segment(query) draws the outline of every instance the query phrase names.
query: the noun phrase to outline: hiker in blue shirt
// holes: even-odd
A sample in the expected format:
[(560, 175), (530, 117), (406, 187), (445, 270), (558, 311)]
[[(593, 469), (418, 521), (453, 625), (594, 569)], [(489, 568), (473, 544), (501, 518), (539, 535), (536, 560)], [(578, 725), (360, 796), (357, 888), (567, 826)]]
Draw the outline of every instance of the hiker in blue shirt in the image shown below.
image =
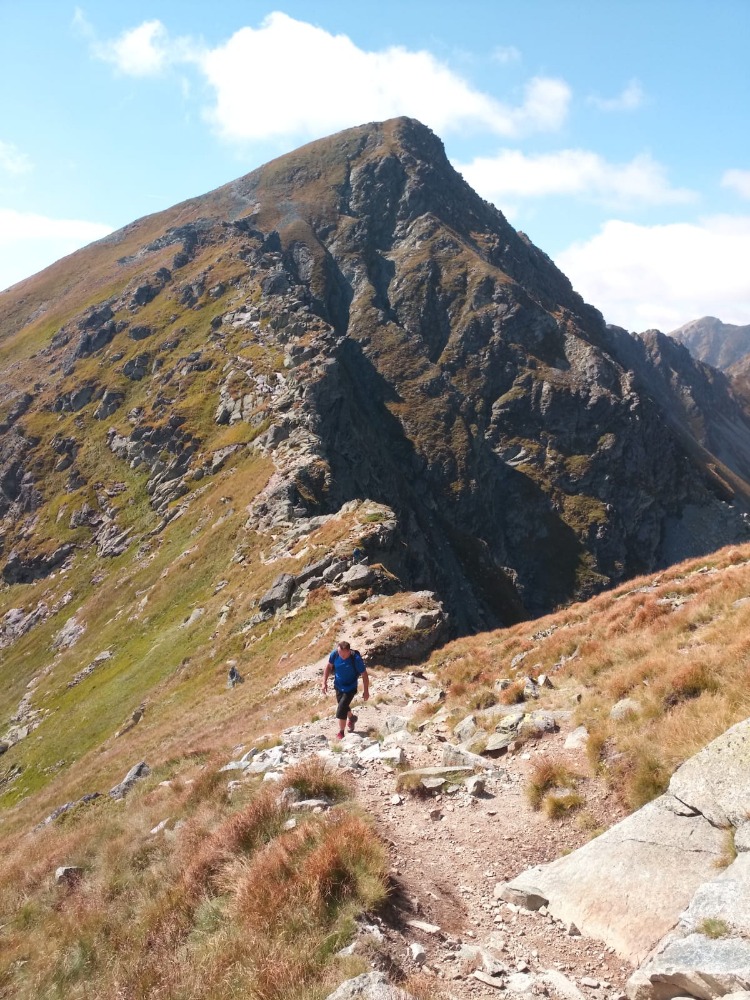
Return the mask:
[(362, 676), (363, 686), (363, 698), (366, 702), (369, 697), (369, 679), (365, 665), (358, 650), (351, 650), (349, 642), (341, 641), (329, 657), (324, 672), (322, 690), (325, 695), (328, 690), (328, 680), (332, 671), (334, 675), (334, 687), (337, 698), (336, 718), (340, 727), (336, 739), (344, 739), (345, 727), (352, 733), (358, 717), (351, 712), (350, 706), (358, 687), (358, 678)]

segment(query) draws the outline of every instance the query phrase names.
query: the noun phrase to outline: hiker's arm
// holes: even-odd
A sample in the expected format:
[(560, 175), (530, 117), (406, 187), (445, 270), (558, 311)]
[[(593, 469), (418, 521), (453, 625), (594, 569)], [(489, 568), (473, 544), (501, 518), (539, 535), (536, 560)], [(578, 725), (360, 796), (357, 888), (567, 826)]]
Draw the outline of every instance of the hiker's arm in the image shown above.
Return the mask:
[(363, 700), (366, 701), (369, 699), (369, 678), (366, 669), (361, 675), (362, 680), (363, 684)]
[(324, 694), (327, 694), (328, 686), (328, 679), (330, 675), (331, 669), (331, 663), (327, 661), (324, 671), (322, 686), (322, 690)]

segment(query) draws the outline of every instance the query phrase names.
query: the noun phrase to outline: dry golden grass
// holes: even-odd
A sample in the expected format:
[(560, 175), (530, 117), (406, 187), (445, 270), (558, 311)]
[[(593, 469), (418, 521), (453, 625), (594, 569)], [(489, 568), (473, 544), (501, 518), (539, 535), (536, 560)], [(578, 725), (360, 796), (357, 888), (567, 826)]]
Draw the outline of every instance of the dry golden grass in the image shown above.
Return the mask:
[(547, 793), (553, 790), (573, 788), (581, 776), (570, 768), (563, 762), (546, 757), (542, 757), (533, 763), (526, 787), (526, 792), (530, 803), (535, 810), (540, 808)]
[[(278, 802), (279, 788), (261, 784), (241, 808), (233, 808), (220, 786), (201, 770), (188, 769), (198, 780), (173, 780), (169, 788), (155, 784), (132, 791), (124, 807), (107, 799), (83, 815), (7, 841), (0, 867), (0, 995), (25, 1000), (41, 996), (105, 1000), (115, 996), (167, 1000), (218, 1000), (232, 995), (277, 1000), (323, 998), (337, 982), (336, 951), (351, 938), (354, 915), (377, 905), (386, 897), (386, 850), (367, 822), (341, 806), (325, 816), (307, 816), (294, 831), (281, 829), (288, 814)], [(329, 778), (315, 767), (300, 768), (289, 782), (308, 781), (311, 789), (324, 787)], [(68, 885), (53, 882), (55, 867), (75, 863), (84, 870), (81, 877)], [(182, 819), (181, 828), (152, 835), (150, 831), (168, 810), (171, 825)]]
[(468, 703), (469, 708), (480, 711), (490, 708), (497, 704), (498, 697), (495, 691), (489, 688), (485, 688), (477, 691), (469, 698)]
[(542, 807), (545, 814), (549, 819), (557, 819), (582, 807), (585, 803), (585, 799), (580, 793), (573, 791), (562, 792), (550, 791), (544, 797), (542, 801)]
[(286, 771), (280, 784), (282, 788), (292, 788), (299, 792), (303, 799), (325, 798), (332, 802), (340, 802), (353, 797), (353, 784), (349, 776), (334, 771), (320, 758), (312, 757), (298, 763)]
[[(449, 710), (464, 711), (500, 678), (509, 677), (514, 683), (500, 694), (500, 701), (513, 704), (520, 695), (523, 677), (544, 672), (552, 677), (556, 690), (544, 692), (534, 708), (562, 707), (581, 694), (575, 722), (590, 729), (589, 756), (629, 808), (636, 808), (660, 793), (678, 765), (736, 722), (750, 716), (750, 600), (750, 545), (724, 549), (710, 556), (680, 564), (654, 576), (640, 578), (544, 618), (478, 637), (459, 639), (432, 655), (430, 664), (447, 688)], [(608, 717), (613, 704), (626, 696), (639, 703), (638, 715), (618, 721)], [(516, 656), (526, 653), (523, 660), (511, 665)]]
[(447, 996), (446, 992), (437, 984), (434, 977), (429, 976), (424, 973), (417, 973), (408, 977), (403, 983), (401, 988), (416, 1000), (446, 1000)]
[(503, 690), (500, 694), (500, 702), (505, 705), (513, 705), (522, 703), (524, 700), (524, 681), (515, 681)]

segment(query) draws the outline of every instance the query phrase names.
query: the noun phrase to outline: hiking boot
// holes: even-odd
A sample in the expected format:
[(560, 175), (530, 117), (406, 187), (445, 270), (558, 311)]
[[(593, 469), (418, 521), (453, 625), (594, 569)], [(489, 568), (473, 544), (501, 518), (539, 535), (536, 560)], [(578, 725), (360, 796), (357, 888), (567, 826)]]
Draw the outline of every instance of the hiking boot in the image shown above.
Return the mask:
[(344, 733), (340, 731), (336, 733), (336, 739), (340, 740), (344, 739)]
[(355, 725), (358, 720), (358, 715), (353, 715), (348, 718), (347, 727), (349, 732), (354, 732)]

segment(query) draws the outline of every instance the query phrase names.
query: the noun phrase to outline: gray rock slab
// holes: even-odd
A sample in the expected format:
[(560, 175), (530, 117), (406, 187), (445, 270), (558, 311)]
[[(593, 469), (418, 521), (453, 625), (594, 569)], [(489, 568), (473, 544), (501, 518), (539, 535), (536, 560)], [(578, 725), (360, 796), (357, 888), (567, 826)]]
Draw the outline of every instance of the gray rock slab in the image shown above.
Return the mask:
[(409, 953), (412, 960), (419, 966), (423, 965), (427, 959), (427, 955), (423, 946), (417, 942), (414, 942), (409, 945)]
[(485, 985), (489, 985), (499, 990), (503, 990), (505, 986), (504, 980), (500, 978), (491, 975), (480, 970), (476, 970), (472, 974), (473, 977)]
[(663, 795), (576, 851), (549, 864), (528, 870), (508, 884), (522, 888), (531, 885), (549, 900), (548, 911), (566, 924), (574, 923), (583, 933), (601, 939), (634, 964), (640, 963), (673, 927), (701, 884), (715, 877), (717, 860), (722, 856), (725, 836), (702, 816), (679, 816), (668, 809)]
[(523, 973), (520, 972), (511, 974), (507, 979), (506, 984), (507, 989), (510, 993), (519, 994), (523, 994), (531, 992), (535, 985), (535, 976), (529, 973)]
[(386, 718), (383, 727), (384, 732), (387, 734), (391, 734), (408, 728), (408, 718), (398, 715), (391, 715)]
[(479, 775), (472, 775), (464, 781), (468, 794), (474, 797), (479, 797), (485, 793), (485, 779)]
[(474, 768), (467, 766), (435, 766), (409, 770), (401, 773), (401, 777), (406, 778), (412, 776), (426, 777), (427, 778), (432, 777), (455, 778), (459, 779), (473, 773)]
[(559, 728), (557, 720), (554, 713), (546, 711), (534, 711), (525, 716), (521, 724), (520, 729), (522, 733), (528, 733), (534, 735), (539, 735), (556, 732)]
[(575, 983), (564, 974), (558, 970), (551, 969), (544, 972), (537, 977), (540, 984), (545, 985), (551, 990), (552, 994), (561, 1000), (584, 1000), (584, 995)]
[(393, 733), (391, 733), (384, 738), (382, 744), (383, 748), (396, 747), (404, 748), (413, 742), (414, 737), (406, 728)]
[(673, 775), (668, 790), (679, 800), (703, 814), (714, 825), (725, 827), (730, 825), (737, 827), (747, 822), (750, 812), (750, 718), (735, 725), (682, 765)]
[(258, 753), (245, 765), (245, 769), (248, 773), (255, 774), (265, 773), (267, 771), (274, 770), (282, 764), (284, 760), (284, 749), (281, 745)]
[(418, 920), (408, 920), (407, 925), (412, 928), (419, 930), (430, 935), (434, 935), (439, 933), (441, 929), (439, 925), (433, 924)]
[(682, 938), (671, 938), (632, 976), (627, 985), (627, 994), (630, 1000), (671, 1000), (676, 996), (686, 995), (703, 1000), (713, 1000), (728, 993), (750, 990), (750, 940), (732, 937), (711, 939), (701, 934), (692, 934)]
[(700, 931), (703, 922), (710, 919), (724, 920), (729, 927), (732, 935), (738, 935), (750, 938), (750, 854), (744, 852), (720, 874), (711, 880), (699, 886), (688, 908), (680, 917), (680, 929), (687, 934)]
[(735, 848), (738, 853), (746, 852), (750, 851), (750, 822), (745, 822), (742, 826), (737, 829), (734, 838), (734, 844)]
[(544, 893), (535, 886), (530, 884), (522, 884), (517, 880), (512, 883), (497, 883), (494, 892), (494, 897), (531, 911), (535, 911), (548, 904), (548, 900)]
[(288, 574), (282, 574), (277, 577), (272, 586), (263, 596), (260, 600), (259, 605), (261, 612), (266, 611), (274, 612), (279, 608), (287, 604), (296, 585), (295, 578)]
[(519, 727), (523, 720), (525, 712), (521, 711), (512, 710), (499, 721), (496, 726), (496, 730), (507, 732), (514, 731)]
[(308, 811), (312, 812), (318, 810), (327, 810), (331, 804), (330, 800), (323, 798), (319, 799), (309, 799), (301, 800), (291, 804), (290, 807), (293, 811)]
[(499, 732), (492, 735), (488, 740), (483, 752), (488, 755), (500, 755), (506, 751), (510, 745), (516, 738), (516, 733), (514, 732)]
[(486, 769), (491, 767), (490, 763), (479, 755), (471, 752), (463, 748), (448, 744), (444, 744), (442, 752), (442, 763), (446, 766), (468, 766), (474, 768), (479, 768)]
[(220, 773), (227, 772), (235, 770), (239, 770), (244, 771), (247, 765), (244, 761), (237, 760), (239, 761), (231, 761), (219, 769)]
[(368, 587), (375, 579), (376, 574), (372, 568), (367, 565), (361, 564), (355, 564), (343, 574), (341, 583), (347, 587), (353, 589)]
[(476, 717), (470, 714), (455, 726), (453, 732), (459, 742), (464, 742), (470, 739), (477, 731)]
[(400, 989), (390, 985), (385, 975), (378, 971), (358, 976), (343, 983), (332, 993), (325, 1000), (413, 1000), (413, 996)]
[(122, 799), (131, 789), (136, 782), (150, 774), (150, 769), (146, 762), (142, 761), (131, 768), (128, 772), (124, 779), (110, 790), (109, 795), (114, 799)]

